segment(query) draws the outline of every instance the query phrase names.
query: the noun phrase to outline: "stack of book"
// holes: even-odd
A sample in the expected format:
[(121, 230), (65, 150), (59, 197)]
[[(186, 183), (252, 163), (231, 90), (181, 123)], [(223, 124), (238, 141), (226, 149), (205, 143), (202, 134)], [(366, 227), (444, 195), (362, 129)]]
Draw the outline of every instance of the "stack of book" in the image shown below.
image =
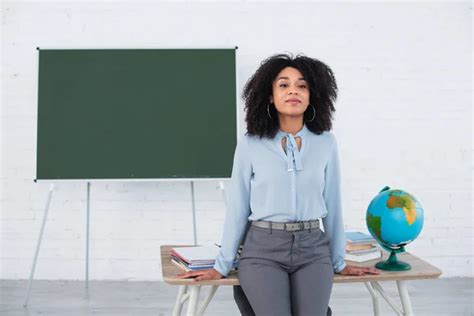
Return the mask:
[(353, 231), (351, 232), (345, 232), (346, 238), (345, 255), (345, 259), (350, 261), (357, 262), (363, 262), (375, 259), (382, 258), (382, 252), (375, 239), (371, 236), (367, 234), (357, 231)]
[[(207, 245), (187, 247), (178, 247), (172, 248), (171, 253), (171, 261), (175, 264), (181, 268), (186, 271), (193, 271), (209, 269), (213, 268), (215, 261), (220, 249), (219, 245), (213, 244), (215, 245)], [(237, 267), (238, 263), (238, 258), (234, 262), (233, 268), (231, 272)]]

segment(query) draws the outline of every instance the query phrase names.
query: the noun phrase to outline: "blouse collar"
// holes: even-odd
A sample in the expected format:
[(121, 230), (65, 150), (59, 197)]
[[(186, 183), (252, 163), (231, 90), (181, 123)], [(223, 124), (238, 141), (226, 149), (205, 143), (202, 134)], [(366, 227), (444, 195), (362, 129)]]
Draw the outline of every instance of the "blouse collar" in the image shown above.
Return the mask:
[[(294, 135), (294, 137), (298, 137), (299, 136), (303, 137), (307, 134), (308, 130), (309, 129), (305, 126), (307, 125), (303, 123), (303, 127)], [(283, 131), (279, 128), (277, 133), (276, 135), (279, 141), (282, 137), (285, 137), (293, 134), (289, 133)]]

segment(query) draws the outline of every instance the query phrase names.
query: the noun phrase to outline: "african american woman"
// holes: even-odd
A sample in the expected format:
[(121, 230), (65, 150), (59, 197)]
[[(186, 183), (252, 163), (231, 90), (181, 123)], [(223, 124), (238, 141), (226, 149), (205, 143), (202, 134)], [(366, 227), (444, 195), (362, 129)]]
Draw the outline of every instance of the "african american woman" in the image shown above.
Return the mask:
[(239, 247), (243, 241), (243, 248), (239, 258), (238, 277), (245, 297), (255, 315), (327, 315), (334, 274), (351, 275), (380, 274), (376, 268), (351, 266), (344, 261), (345, 239), (341, 198), (341, 178), (338, 145), (334, 134), (331, 130), (334, 107), (338, 89), (333, 71), (321, 61), (299, 54), (295, 58), (287, 54), (277, 54), (262, 61), (259, 68), (247, 82), (243, 92), (246, 113), (247, 133), (238, 141), (235, 151), (221, 248), (213, 269), (183, 273), (180, 278), (194, 277), (196, 281), (217, 279), (227, 276), (233, 265)]

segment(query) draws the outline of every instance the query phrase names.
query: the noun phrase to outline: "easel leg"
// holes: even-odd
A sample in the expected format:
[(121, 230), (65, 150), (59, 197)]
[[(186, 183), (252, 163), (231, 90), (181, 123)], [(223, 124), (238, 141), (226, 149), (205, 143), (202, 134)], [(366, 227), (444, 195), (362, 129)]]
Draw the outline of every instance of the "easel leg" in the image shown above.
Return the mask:
[(199, 285), (195, 285), (197, 286), (190, 286), (190, 296), (188, 304), (187, 312), (187, 316), (196, 316), (197, 312), (199, 297), (201, 286)]
[(41, 228), (37, 243), (35, 254), (30, 274), (28, 286), (27, 295), (24, 305), (24, 307), (26, 307), (28, 303), (30, 293), (36, 264), (42, 239), (46, 222), (48, 211), (49, 209), (52, 196), (55, 186), (54, 184), (51, 184), (48, 196), (44, 214)]
[(184, 303), (185, 302), (184, 297), (187, 291), (188, 287), (187, 285), (181, 285), (179, 288), (178, 293), (173, 311), (173, 316), (180, 316)]
[(404, 311), (404, 315), (411, 316), (413, 316), (413, 312), (409, 295), (406, 285), (406, 281), (402, 280), (397, 280), (397, 285), (402, 305)]
[(86, 290), (89, 286), (89, 237), (89, 233), (90, 213), (90, 182), (87, 182), (87, 201), (86, 230), (86, 265), (85, 284)]
[(196, 219), (196, 211), (195, 206), (194, 187), (194, 183), (195, 182), (191, 181), (191, 192), (192, 208), (192, 212), (193, 218), (192, 216), (193, 222), (193, 232), (194, 244), (196, 247), (197, 243), (197, 238)]

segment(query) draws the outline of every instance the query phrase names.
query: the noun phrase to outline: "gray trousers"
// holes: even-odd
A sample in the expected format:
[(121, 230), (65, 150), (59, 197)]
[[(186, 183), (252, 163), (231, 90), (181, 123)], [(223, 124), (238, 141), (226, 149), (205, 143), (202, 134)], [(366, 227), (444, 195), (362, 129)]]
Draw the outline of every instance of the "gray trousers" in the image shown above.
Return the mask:
[[(239, 310), (242, 316), (256, 316), (247, 298), (240, 285), (234, 285), (233, 288), (233, 293), (234, 299)], [(332, 316), (332, 311), (329, 305), (328, 308), (326, 316)]]
[(250, 226), (245, 239), (238, 270), (238, 275), (241, 286), (253, 310), (257, 316), (271, 315), (275, 316), (280, 315), (291, 316), (307, 315), (323, 316), (327, 314), (329, 301), (332, 288), (334, 275), (329, 248), (330, 239), (321, 229), (315, 229), (292, 232), (268, 229)]

